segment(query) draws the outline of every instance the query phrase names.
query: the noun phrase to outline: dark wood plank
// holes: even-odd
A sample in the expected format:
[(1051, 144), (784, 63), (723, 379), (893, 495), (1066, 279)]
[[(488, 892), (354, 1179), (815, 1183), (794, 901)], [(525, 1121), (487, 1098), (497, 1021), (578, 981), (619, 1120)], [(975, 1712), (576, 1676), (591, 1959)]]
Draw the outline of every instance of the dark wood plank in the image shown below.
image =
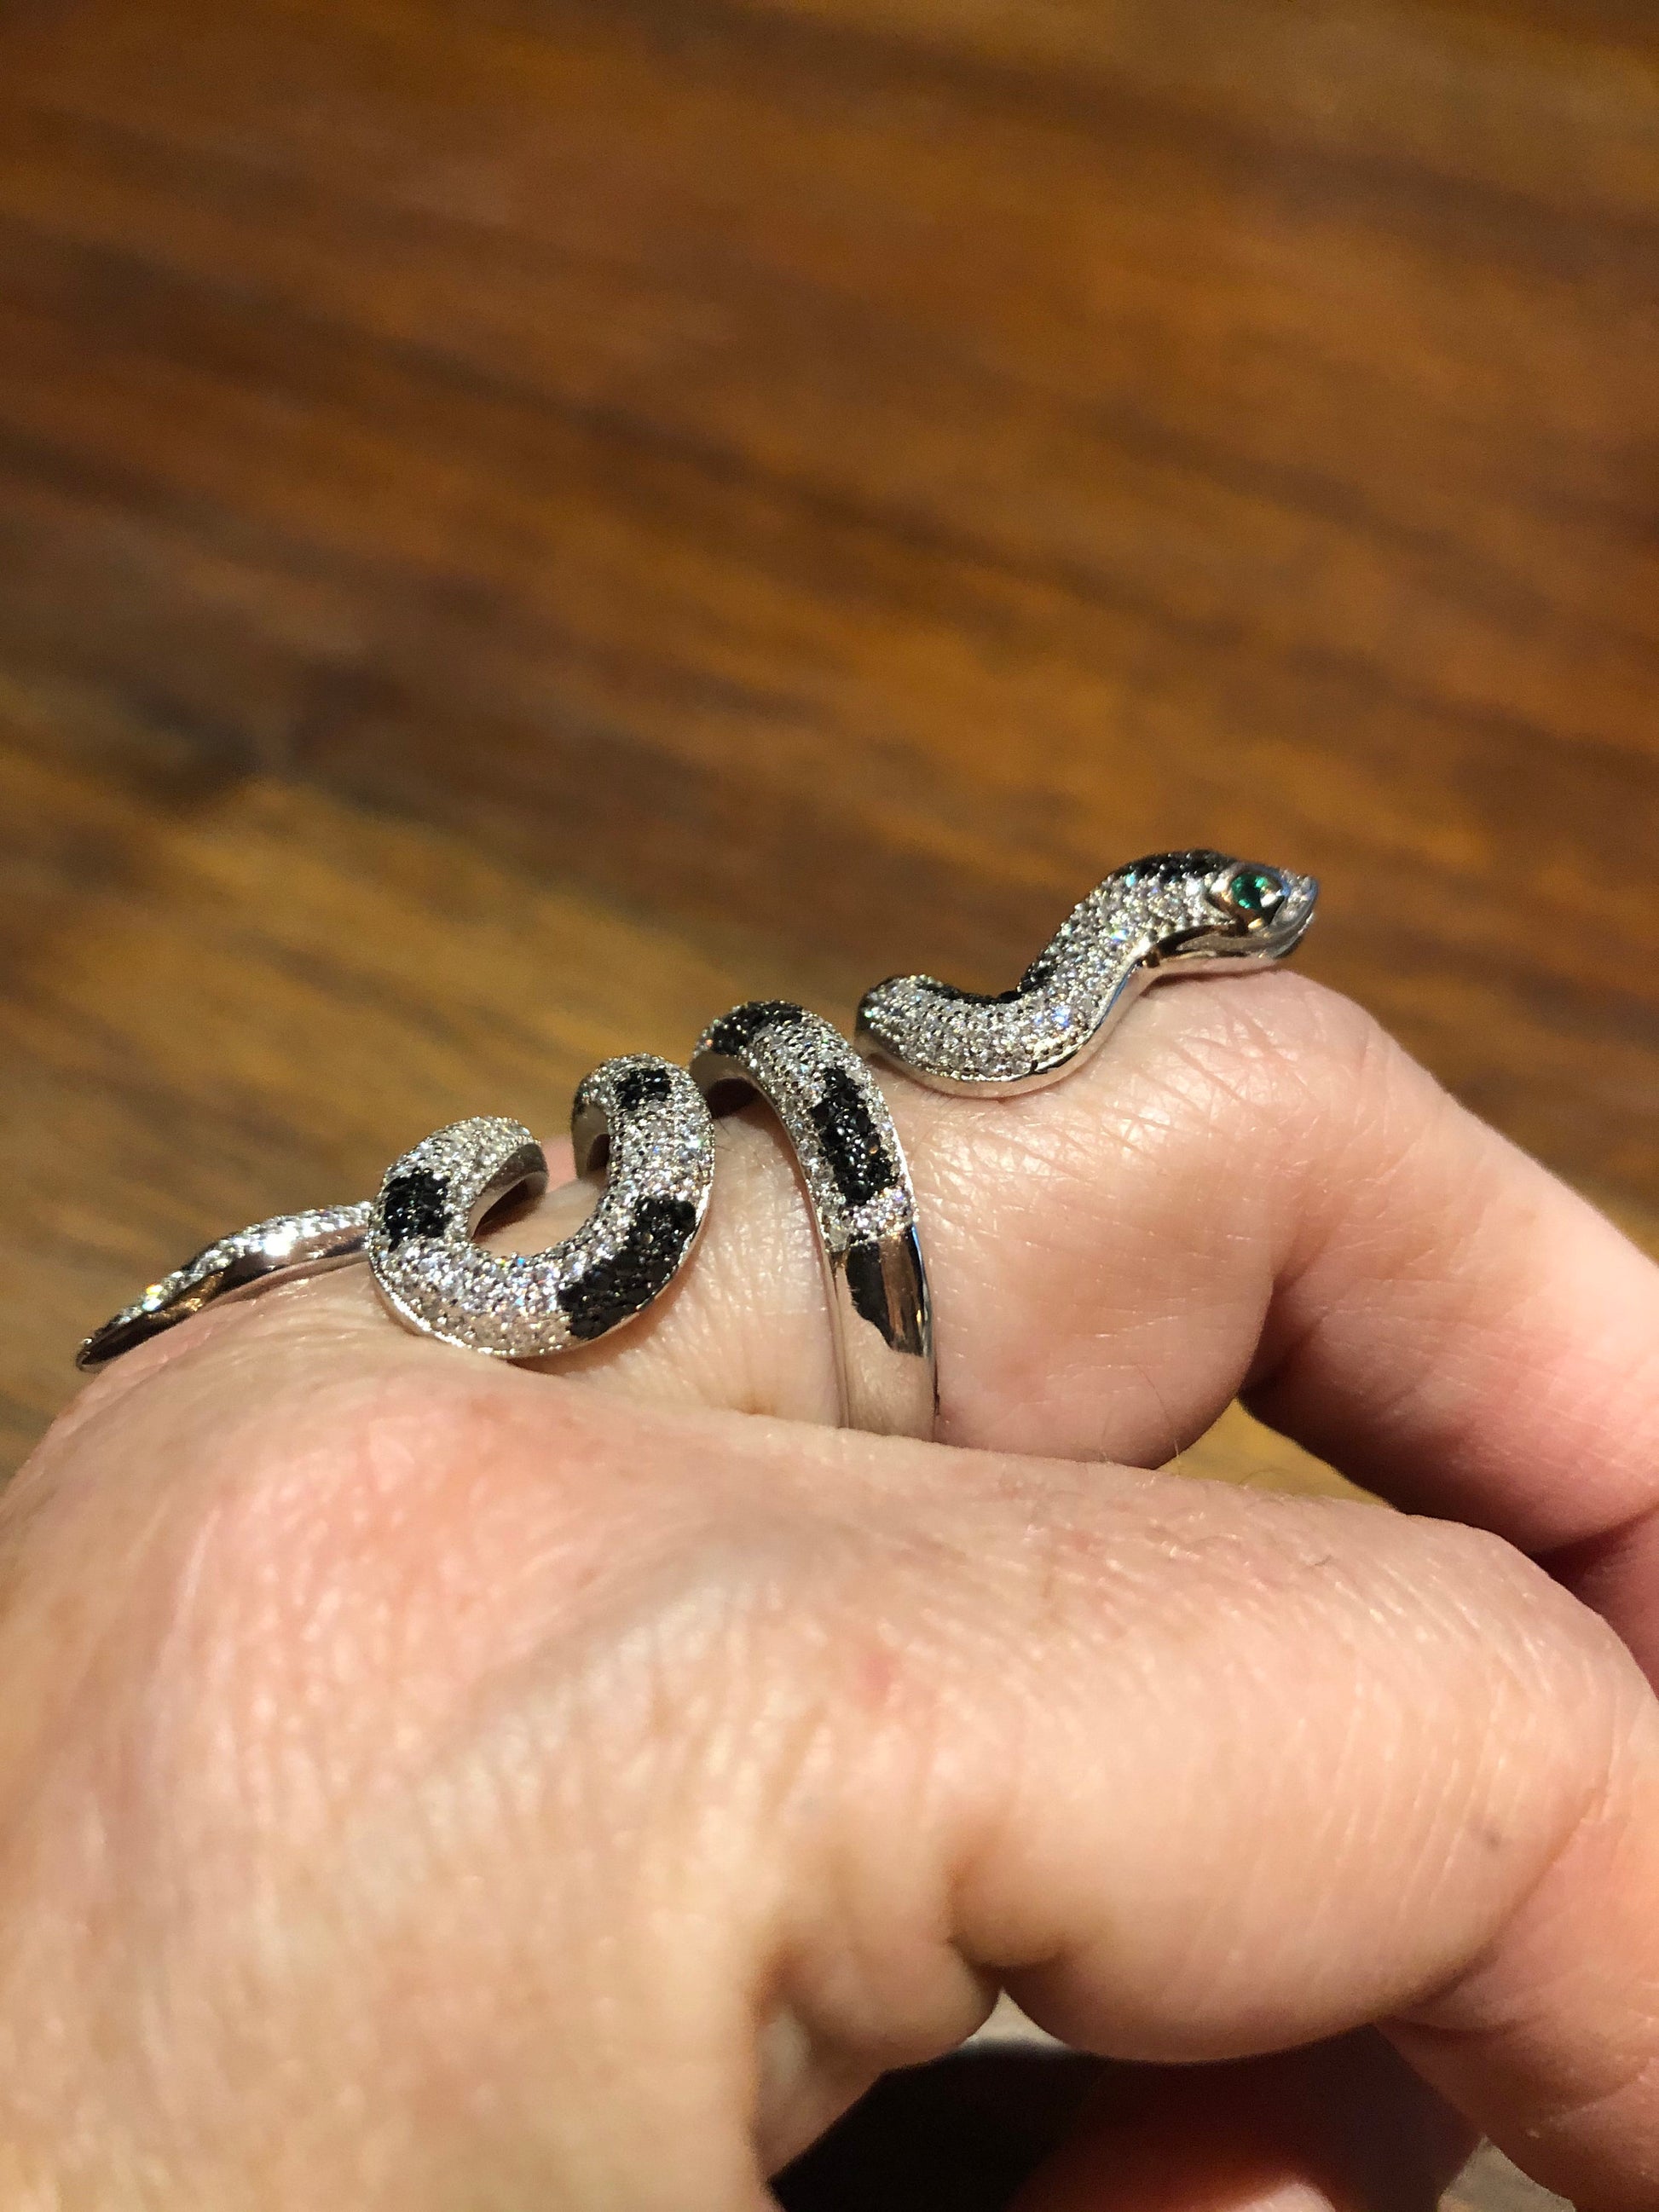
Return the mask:
[(744, 924), (854, 976), (921, 958), (974, 979), (1005, 975), (1105, 858), (1194, 836), (1302, 860), (1332, 882), (1315, 964), (1367, 997), (1474, 1102), (1613, 1203), (1643, 1213), (1656, 1190), (1654, 955), (1653, 345), (1659, 259), (1656, 40), (1638, 10), (1351, 5), (1304, 40), (1276, 6), (1206, 7), (1165, 37), (1159, 10), (823, 0), (815, 9), (265, 4), (229, 12), (189, 0), (136, 12), (95, 1), (16, 11), (0, 32), (0, 649), (21, 686), (72, 677), (99, 708), (192, 742), (208, 761), (278, 768), (453, 825), (532, 873), (634, 900), (694, 934)]

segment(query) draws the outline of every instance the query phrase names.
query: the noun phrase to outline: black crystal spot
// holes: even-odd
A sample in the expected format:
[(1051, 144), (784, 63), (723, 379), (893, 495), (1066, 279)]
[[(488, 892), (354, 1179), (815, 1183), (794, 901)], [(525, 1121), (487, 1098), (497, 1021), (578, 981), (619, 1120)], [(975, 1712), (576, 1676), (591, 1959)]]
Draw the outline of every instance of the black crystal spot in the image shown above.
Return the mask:
[(1205, 848), (1143, 856), (1119, 872), (1127, 883), (1174, 883), (1194, 875), (1208, 877), (1227, 866), (1227, 856)]
[(805, 1018), (805, 1010), (793, 1002), (757, 1000), (746, 1003), (734, 1009), (712, 1026), (707, 1040), (711, 1051), (726, 1057), (738, 1057), (764, 1030), (785, 1023), (798, 1023)]
[(1024, 997), (1030, 990), (1043, 988), (1055, 974), (1054, 963), (1045, 956), (1041, 957), (1025, 971), (1018, 985), (994, 994), (980, 993), (929, 980), (925, 986), (927, 996), (948, 1003), (983, 1007), (1011, 1004)]
[(389, 1179), (381, 1197), (381, 1224), (388, 1243), (394, 1249), (416, 1237), (438, 1237), (445, 1233), (449, 1223), (448, 1183), (428, 1169), (410, 1169)]
[(928, 979), (922, 979), (921, 987), (927, 997), (951, 1004), (984, 1007), (1011, 1003), (1024, 995), (1025, 982), (998, 994), (978, 993)]
[(649, 1104), (666, 1103), (671, 1094), (671, 1080), (666, 1070), (660, 1067), (642, 1067), (628, 1071), (617, 1079), (615, 1085), (615, 1093), (618, 1107), (624, 1111), (635, 1111)]
[(894, 1185), (899, 1180), (896, 1166), (854, 1079), (844, 1068), (835, 1067), (825, 1075), (822, 1094), (808, 1111), (839, 1192), (849, 1207), (863, 1204)]
[(593, 1340), (647, 1306), (669, 1284), (696, 1227), (696, 1210), (690, 1200), (654, 1194), (639, 1200), (625, 1242), (612, 1257), (599, 1262), (560, 1292), (558, 1304), (568, 1320), (571, 1335), (579, 1341)]

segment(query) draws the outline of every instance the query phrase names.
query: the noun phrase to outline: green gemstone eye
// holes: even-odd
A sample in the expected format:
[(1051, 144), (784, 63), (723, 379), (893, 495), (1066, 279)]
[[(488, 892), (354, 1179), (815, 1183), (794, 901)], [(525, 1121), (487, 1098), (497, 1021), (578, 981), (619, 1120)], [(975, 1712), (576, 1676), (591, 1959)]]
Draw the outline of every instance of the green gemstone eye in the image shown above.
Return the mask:
[(1230, 904), (1249, 920), (1266, 919), (1283, 902), (1285, 893), (1283, 879), (1274, 872), (1258, 868), (1245, 868), (1236, 872), (1228, 882), (1226, 894)]

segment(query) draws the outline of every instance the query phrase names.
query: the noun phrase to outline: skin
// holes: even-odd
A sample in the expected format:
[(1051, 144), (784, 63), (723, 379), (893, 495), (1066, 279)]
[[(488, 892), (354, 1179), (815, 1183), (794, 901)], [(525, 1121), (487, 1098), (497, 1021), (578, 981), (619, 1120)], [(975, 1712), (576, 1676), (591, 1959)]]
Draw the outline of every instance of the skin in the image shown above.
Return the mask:
[[(400, 2212), (760, 2212), (774, 2172), (887, 2067), (951, 2049), (1006, 1988), (1054, 2033), (1148, 2069), (1091, 2114), (1022, 2198), (1022, 2212), (1393, 2212), (1430, 2205), (1477, 2128), (1588, 2212), (1650, 2212), (1659, 2193), (1659, 1711), (1644, 1671), (1659, 1666), (1659, 1273), (1595, 1212), (1451, 1102), (1354, 1007), (1286, 974), (1185, 982), (1150, 994), (1099, 1060), (1055, 1089), (1011, 1103), (947, 1100), (883, 1078), (917, 1182), (938, 1311), (944, 1425), (937, 1445), (836, 1432), (826, 1312), (806, 1214), (781, 1141), (759, 1114), (731, 1122), (702, 1252), (643, 1322), (548, 1375), (509, 1369), (402, 1333), (356, 1270), (214, 1310), (117, 1364), (76, 1401), (0, 1504), (0, 2202), (22, 2209), (394, 2207)], [(1407, 1510), (1272, 1497), (1153, 1474), (1242, 1389), (1260, 1413)], [(577, 1185), (512, 1232), (526, 1247), (564, 1231), (592, 1196)]]

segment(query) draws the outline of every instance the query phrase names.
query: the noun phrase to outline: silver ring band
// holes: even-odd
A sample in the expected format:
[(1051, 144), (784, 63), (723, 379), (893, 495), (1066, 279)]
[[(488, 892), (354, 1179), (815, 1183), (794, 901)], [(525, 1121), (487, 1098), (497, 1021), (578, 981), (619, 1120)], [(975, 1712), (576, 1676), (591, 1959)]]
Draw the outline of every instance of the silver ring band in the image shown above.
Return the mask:
[(278, 1282), (323, 1272), (364, 1258), (373, 1206), (363, 1203), (273, 1218), (220, 1238), (145, 1291), (138, 1299), (112, 1316), (85, 1340), (76, 1356), (76, 1365), (83, 1370), (96, 1369), (183, 1322), (211, 1304)]
[(937, 1386), (929, 1292), (918, 1232), (915, 1191), (902, 1147), (880, 1088), (852, 1048), (830, 1024), (792, 1001), (750, 1001), (734, 1009), (704, 1032), (691, 1057), (690, 1074), (718, 1115), (757, 1092), (774, 1111), (796, 1157), (823, 1262), (840, 1376), (842, 1425), (868, 1432), (932, 1437), (937, 1412)]

